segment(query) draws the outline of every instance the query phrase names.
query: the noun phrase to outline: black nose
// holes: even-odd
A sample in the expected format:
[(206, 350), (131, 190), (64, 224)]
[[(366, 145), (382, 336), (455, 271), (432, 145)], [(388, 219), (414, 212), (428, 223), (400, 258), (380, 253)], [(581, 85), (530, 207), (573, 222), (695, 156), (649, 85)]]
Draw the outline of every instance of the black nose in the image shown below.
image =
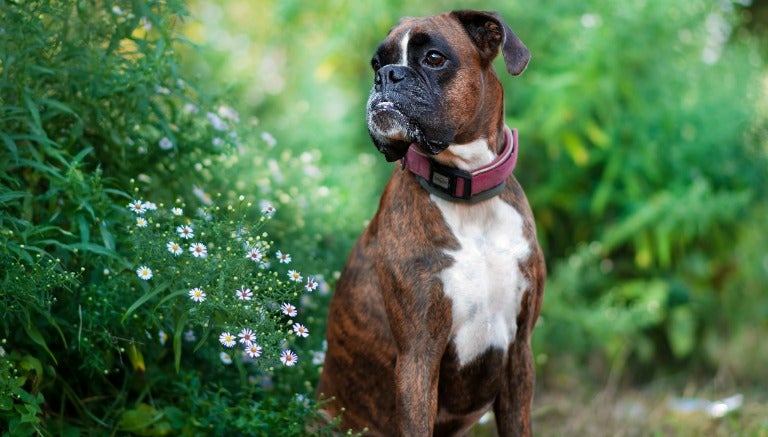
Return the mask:
[(378, 70), (375, 75), (375, 85), (378, 87), (384, 87), (394, 85), (404, 80), (406, 76), (405, 71), (405, 67), (397, 65), (387, 65)]

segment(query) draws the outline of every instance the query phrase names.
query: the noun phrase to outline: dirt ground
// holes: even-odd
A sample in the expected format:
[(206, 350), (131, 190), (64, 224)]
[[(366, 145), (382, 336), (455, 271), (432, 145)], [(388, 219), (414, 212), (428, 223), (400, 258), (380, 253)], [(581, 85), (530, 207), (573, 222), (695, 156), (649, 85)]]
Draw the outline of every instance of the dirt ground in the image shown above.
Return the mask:
[[(671, 388), (660, 384), (641, 389), (605, 390), (590, 393), (583, 391), (546, 389), (538, 392), (534, 401), (534, 436), (600, 436), (623, 437), (646, 436), (747, 436), (768, 437), (768, 391), (757, 387), (749, 387), (741, 391), (718, 389), (691, 384), (678, 388)], [(475, 437), (496, 436), (493, 418), (489, 413), (472, 431), (471, 435)], [(738, 407), (729, 412), (725, 411), (739, 403)], [(720, 418), (714, 416), (724, 413)]]

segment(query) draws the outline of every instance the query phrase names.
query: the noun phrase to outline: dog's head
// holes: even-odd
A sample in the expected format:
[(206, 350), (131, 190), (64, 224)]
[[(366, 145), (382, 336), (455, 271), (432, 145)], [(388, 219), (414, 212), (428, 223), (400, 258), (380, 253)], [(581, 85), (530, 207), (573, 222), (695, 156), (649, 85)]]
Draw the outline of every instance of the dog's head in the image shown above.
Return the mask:
[(500, 83), (492, 68), (492, 62), (501, 48), (508, 72), (518, 76), (526, 67), (530, 58), (529, 51), (498, 14), (491, 12), (467, 11), (455, 11), (450, 13), (424, 18), (404, 18), (391, 30), (386, 38), (378, 47), (371, 61), (376, 76), (367, 104), (367, 120), (369, 132), (375, 145), (388, 161), (394, 161), (403, 157), (411, 144), (415, 144), (425, 153), (436, 155), (452, 144), (467, 143), (487, 134), (488, 124), (495, 126), (503, 121), (503, 94)]

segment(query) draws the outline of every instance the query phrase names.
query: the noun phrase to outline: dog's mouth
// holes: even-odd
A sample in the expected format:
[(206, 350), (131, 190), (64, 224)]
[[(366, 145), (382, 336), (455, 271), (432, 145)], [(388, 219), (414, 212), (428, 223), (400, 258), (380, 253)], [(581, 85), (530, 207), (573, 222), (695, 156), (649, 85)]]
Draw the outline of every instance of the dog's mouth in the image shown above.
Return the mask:
[(377, 95), (369, 100), (367, 119), (369, 132), (374, 143), (378, 149), (389, 162), (402, 158), (412, 144), (416, 145), (423, 154), (435, 155), (446, 149), (449, 144), (448, 140), (429, 138), (421, 127), (418, 121), (407, 115), (413, 111), (403, 107), (395, 101)]
[(369, 109), (368, 116), (368, 127), (372, 134), (376, 134), (378, 137), (392, 141), (409, 141), (409, 132), (411, 129), (411, 124), (408, 118), (402, 111), (398, 109), (394, 102), (388, 101), (382, 101), (375, 104)]
[(403, 157), (411, 144), (418, 135), (418, 129), (398, 106), (394, 101), (383, 99), (369, 102), (367, 117), (368, 130), (373, 141), (377, 148), (389, 162), (395, 161)]
[(424, 153), (432, 155), (436, 155), (440, 153), (450, 145), (446, 142), (438, 141), (426, 141), (424, 142), (418, 142), (414, 143)]
[(381, 101), (376, 104), (374, 109), (383, 111), (392, 110), (397, 111), (396, 107), (394, 103), (390, 101)]

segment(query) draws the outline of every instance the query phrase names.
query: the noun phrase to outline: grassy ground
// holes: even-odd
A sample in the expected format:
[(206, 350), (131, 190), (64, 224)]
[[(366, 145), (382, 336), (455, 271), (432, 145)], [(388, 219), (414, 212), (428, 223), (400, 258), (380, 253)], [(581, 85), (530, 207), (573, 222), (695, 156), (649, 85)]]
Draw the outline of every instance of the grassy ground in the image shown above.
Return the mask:
[[(690, 383), (683, 386), (671, 388), (668, 384), (660, 384), (638, 389), (591, 391), (545, 389), (537, 393), (534, 403), (534, 428), (536, 436), (747, 436), (768, 437), (768, 392), (757, 387), (752, 387), (745, 390), (714, 384), (707, 386)], [(675, 404), (682, 399), (701, 399), (712, 401), (723, 399), (739, 393), (743, 394), (743, 403), (741, 407), (721, 418), (714, 418), (701, 411), (684, 412)], [(475, 437), (496, 436), (492, 417), (486, 417), (486, 423), (476, 426), (471, 435)]]

